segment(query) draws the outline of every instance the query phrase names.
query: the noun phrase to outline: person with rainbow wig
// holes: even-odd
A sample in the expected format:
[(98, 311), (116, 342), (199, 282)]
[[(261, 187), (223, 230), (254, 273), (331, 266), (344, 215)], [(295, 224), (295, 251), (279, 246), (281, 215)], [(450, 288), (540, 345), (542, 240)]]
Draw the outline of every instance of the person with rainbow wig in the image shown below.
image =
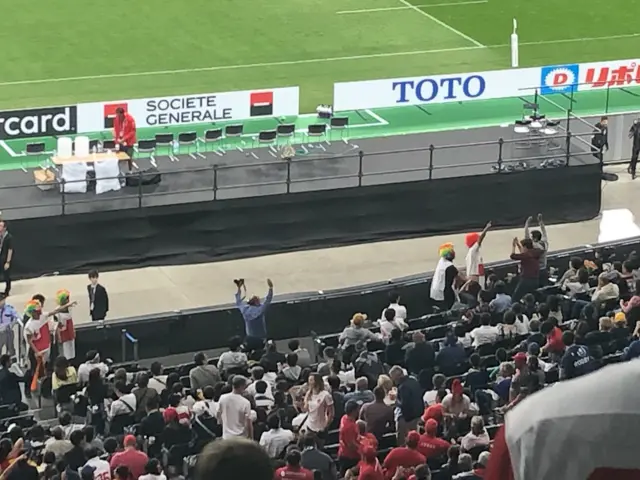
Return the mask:
[(60, 352), (67, 360), (71, 360), (75, 358), (75, 331), (74, 324), (70, 310), (72, 306), (70, 302), (70, 291), (63, 289), (56, 292), (56, 303), (60, 309), (56, 316), (57, 325), (56, 332), (56, 338), (61, 350)]
[[(51, 332), (49, 323), (49, 319), (69, 307), (74, 305), (74, 303), (62, 305), (50, 312), (42, 312), (42, 302), (36, 297), (44, 298), (40, 295), (37, 295), (26, 303), (24, 314), (27, 319), (23, 329), (25, 340), (29, 350), (28, 354), (30, 363), (30, 368), (28, 377), (39, 376), (36, 372), (39, 364), (41, 369), (48, 362), (51, 348)], [(26, 383), (26, 390), (29, 390), (30, 381)]]
[(437, 306), (444, 310), (450, 310), (458, 298), (456, 287), (456, 283), (463, 283), (464, 279), (459, 272), (453, 263), (455, 256), (454, 244), (450, 243), (446, 243), (440, 246), (439, 251), (440, 259), (435, 269), (433, 278), (431, 282), (430, 296)]
[(484, 288), (485, 281), (484, 276), (484, 265), (481, 251), (481, 247), (488, 231), (492, 225), (489, 221), (481, 233), (473, 232), (465, 235), (465, 243), (468, 249), (468, 251), (465, 259), (466, 263), (466, 275), (468, 280), (472, 280), (477, 282)]

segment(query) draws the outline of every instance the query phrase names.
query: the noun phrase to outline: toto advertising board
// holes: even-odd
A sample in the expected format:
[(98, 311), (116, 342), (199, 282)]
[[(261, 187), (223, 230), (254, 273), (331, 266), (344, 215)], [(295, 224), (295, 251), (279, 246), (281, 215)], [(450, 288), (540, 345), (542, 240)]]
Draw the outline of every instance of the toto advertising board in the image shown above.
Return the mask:
[(122, 108), (134, 117), (138, 128), (153, 127), (157, 128), (178, 125), (242, 120), (261, 117), (290, 116), (299, 114), (299, 87), (294, 87), (283, 88), (204, 94), (91, 103), (78, 105), (78, 129), (79, 133), (98, 131), (112, 128), (116, 109)]
[(533, 93), (533, 88), (540, 82), (540, 68), (519, 69), (417, 77), (338, 83), (334, 84), (334, 109), (338, 111), (426, 104), (511, 97)]
[(20, 110), (4, 111), (0, 112), (0, 140), (6, 140), (67, 135), (72, 135), (77, 133), (77, 107), (75, 106), (54, 107)]

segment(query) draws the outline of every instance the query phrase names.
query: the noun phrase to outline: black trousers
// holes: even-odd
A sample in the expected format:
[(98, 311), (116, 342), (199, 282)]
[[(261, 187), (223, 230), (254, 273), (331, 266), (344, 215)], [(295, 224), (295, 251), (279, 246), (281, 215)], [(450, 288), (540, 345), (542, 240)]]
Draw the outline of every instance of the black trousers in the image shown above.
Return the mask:
[(128, 165), (129, 171), (132, 171), (133, 167), (133, 158), (134, 150), (133, 146), (126, 146), (122, 144), (118, 144), (119, 146), (119, 151), (127, 154), (128, 158), (129, 156)]
[(5, 287), (4, 294), (8, 296), (10, 292), (11, 288), (11, 268), (7, 269), (4, 269), (4, 263), (6, 263), (7, 262), (3, 262), (3, 263), (0, 267), (2, 270), (2, 274), (3, 280), (5, 283)]
[(629, 171), (634, 177), (636, 173), (636, 168), (640, 151), (640, 145), (636, 146), (633, 146), (631, 159), (629, 167)]
[(520, 277), (518, 283), (512, 296), (512, 301), (516, 302), (523, 298), (526, 294), (535, 292), (539, 285), (539, 278), (528, 278)]

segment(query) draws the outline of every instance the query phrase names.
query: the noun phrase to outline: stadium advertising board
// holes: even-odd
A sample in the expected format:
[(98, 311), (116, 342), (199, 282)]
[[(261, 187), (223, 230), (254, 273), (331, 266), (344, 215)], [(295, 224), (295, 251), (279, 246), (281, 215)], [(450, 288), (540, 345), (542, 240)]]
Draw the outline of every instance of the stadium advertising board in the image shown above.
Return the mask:
[(518, 69), (415, 77), (340, 83), (334, 84), (334, 109), (340, 111), (358, 109), (377, 108), (450, 102), (511, 97), (516, 97), (527, 93), (525, 89), (537, 84), (540, 80), (540, 68), (535, 68)]
[(640, 60), (636, 59), (621, 60), (580, 64), (570, 64), (541, 67), (541, 94), (562, 93), (568, 93), (572, 91), (587, 91), (599, 89), (632, 87), (640, 85)]
[(72, 135), (77, 133), (77, 108), (74, 104), (73, 106), (51, 107), (31, 109), (4, 111), (0, 112), (0, 140), (7, 140), (64, 135)]
[(281, 88), (165, 97), (90, 103), (78, 105), (78, 133), (99, 131), (112, 128), (116, 110), (119, 106), (135, 117), (137, 128), (153, 127), (157, 128), (178, 125), (243, 120), (262, 117), (289, 116), (299, 115), (299, 87)]

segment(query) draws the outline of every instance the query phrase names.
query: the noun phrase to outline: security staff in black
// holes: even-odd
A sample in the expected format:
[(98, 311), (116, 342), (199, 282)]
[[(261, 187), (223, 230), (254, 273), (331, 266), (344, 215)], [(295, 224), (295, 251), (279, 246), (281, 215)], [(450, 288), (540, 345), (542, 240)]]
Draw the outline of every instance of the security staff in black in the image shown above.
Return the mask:
[(603, 161), (603, 153), (604, 149), (609, 150), (608, 139), (608, 117), (603, 116), (597, 124), (596, 122), (591, 141), (592, 148), (591, 149), (593, 156), (601, 162)]
[(638, 161), (638, 157), (640, 153), (640, 119), (636, 119), (633, 124), (629, 131), (629, 137), (632, 141), (632, 152), (631, 161), (629, 166), (628, 171), (632, 176), (635, 180), (636, 174), (636, 166)]

